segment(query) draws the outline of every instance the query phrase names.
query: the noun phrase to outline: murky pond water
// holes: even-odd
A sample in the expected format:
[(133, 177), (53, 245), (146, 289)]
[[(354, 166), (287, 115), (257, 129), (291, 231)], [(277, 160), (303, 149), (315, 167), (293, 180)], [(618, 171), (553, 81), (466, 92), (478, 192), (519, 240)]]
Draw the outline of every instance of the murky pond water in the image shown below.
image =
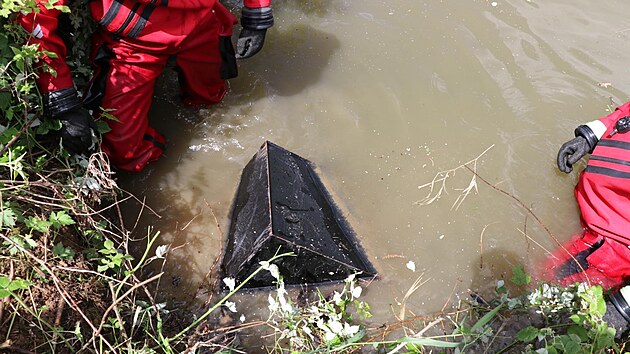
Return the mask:
[[(410, 286), (421, 276), (423, 285), (408, 298), (407, 307), (416, 314), (432, 313), (468, 289), (490, 286), (517, 263), (532, 267), (556, 242), (524, 207), (530, 208), (555, 237), (563, 241), (580, 229), (577, 208), (571, 193), (578, 174), (564, 175), (554, 166), (558, 147), (572, 136), (576, 125), (603, 116), (610, 105), (624, 103), (630, 88), (628, 2), (575, 0), (423, 1), (419, 0), (359, 1), (340, 0), (274, 1), (275, 25), (268, 35), (263, 53), (240, 63), (240, 76), (230, 82), (230, 92), (222, 104), (197, 111), (179, 106), (175, 78), (166, 75), (152, 111), (154, 123), (171, 141), (166, 157), (141, 174), (120, 176), (122, 186), (143, 197), (160, 219), (145, 211), (133, 234), (143, 236), (149, 224), (161, 232), (160, 244), (173, 244), (162, 285), (168, 294), (190, 301), (221, 250), (229, 225), (228, 214), (243, 168), (266, 139), (315, 162), (326, 185), (345, 212), (382, 278), (369, 286), (364, 293), (373, 310), (375, 323), (390, 321)], [(425, 205), (429, 184), (439, 172), (450, 170), (442, 195), (431, 204)], [(479, 174), (476, 187), (460, 202), (474, 175), (461, 165), (467, 164)], [(127, 227), (133, 226), (135, 216), (130, 216)], [(406, 265), (415, 263), (415, 273)], [(490, 187), (481, 178), (504, 192)], [(439, 182), (430, 197), (442, 186)]]

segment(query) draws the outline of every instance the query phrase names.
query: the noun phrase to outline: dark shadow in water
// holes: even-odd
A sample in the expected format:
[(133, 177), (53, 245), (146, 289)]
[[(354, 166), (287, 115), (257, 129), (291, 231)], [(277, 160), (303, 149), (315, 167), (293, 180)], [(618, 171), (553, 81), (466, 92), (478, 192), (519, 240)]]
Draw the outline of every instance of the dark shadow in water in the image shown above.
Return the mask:
[(245, 62), (240, 62), (239, 76), (233, 83), (232, 88), (237, 94), (240, 87), (245, 87), (242, 91), (251, 93), (245, 97), (239, 96), (239, 100), (259, 99), (270, 93), (282, 96), (290, 96), (298, 94), (320, 80), (322, 72), (329, 63), (333, 55), (340, 47), (340, 42), (333, 34), (324, 32), (307, 25), (297, 24), (281, 29), (272, 29), (268, 35), (263, 52)]
[(494, 290), (499, 280), (503, 280), (508, 288), (512, 285), (510, 280), (513, 268), (518, 265), (525, 267), (524, 263), (523, 256), (512, 252), (500, 249), (493, 249), (489, 251), (484, 251), (482, 256), (480, 256), (476, 263), (470, 265), (475, 271), (471, 282), (470, 289), (483, 297), (491, 298), (494, 294)]
[[(172, 235), (174, 240), (158, 240), (148, 256), (155, 255), (155, 247), (173, 242), (170, 249), (186, 244), (185, 249), (191, 252), (201, 252), (204, 248), (203, 237), (198, 235), (187, 237), (181, 236), (187, 223), (196, 218), (199, 213), (209, 211), (199, 209), (198, 204), (192, 205), (186, 204), (178, 193), (177, 188), (170, 189), (162, 177), (168, 174), (177, 176), (178, 158), (187, 152), (190, 140), (194, 133), (192, 128), (196, 112), (190, 108), (184, 111), (191, 114), (184, 119), (180, 116), (182, 108), (157, 98), (153, 103), (150, 114), (156, 119), (151, 121), (152, 125), (166, 136), (168, 144), (167, 150), (160, 160), (151, 164), (141, 173), (117, 172), (119, 186), (133, 194), (159, 215), (159, 217), (135, 200), (129, 200), (121, 206), (127, 230), (132, 230), (132, 238), (139, 240), (131, 246), (133, 255), (137, 260), (145, 250), (147, 231), (147, 227), (153, 227), (152, 235), (159, 231)], [(168, 254), (167, 272), (161, 277), (157, 301), (174, 300), (187, 302), (193, 299), (196, 288), (188, 282), (188, 275), (207, 271), (195, 269), (194, 255), (176, 249)], [(161, 262), (156, 262), (143, 270), (142, 278), (147, 278), (161, 271)], [(208, 268), (217, 254), (208, 255)], [(196, 181), (189, 188), (194, 191), (196, 185), (202, 185), (203, 181)], [(174, 177), (174, 184), (181, 181)], [(154, 289), (153, 285), (148, 288)]]

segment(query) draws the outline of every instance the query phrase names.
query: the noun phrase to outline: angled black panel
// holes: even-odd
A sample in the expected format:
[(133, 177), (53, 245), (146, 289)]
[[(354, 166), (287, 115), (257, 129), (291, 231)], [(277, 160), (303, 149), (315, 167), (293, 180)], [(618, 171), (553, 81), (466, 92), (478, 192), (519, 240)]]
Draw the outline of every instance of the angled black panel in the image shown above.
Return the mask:
[[(309, 284), (343, 280), (350, 274), (360, 272), (362, 277), (372, 277), (377, 273), (364, 253), (353, 231), (343, 217), (315, 172), (314, 167), (309, 161), (270, 142), (266, 142), (244, 169), (232, 211), (231, 223), (221, 269), (224, 276), (234, 277), (240, 283), (258, 267), (260, 261), (268, 260), (278, 252), (294, 251), (297, 257), (286, 257), (276, 262), (287, 284)], [(273, 280), (267, 272), (261, 272), (246, 287), (273, 286)]]

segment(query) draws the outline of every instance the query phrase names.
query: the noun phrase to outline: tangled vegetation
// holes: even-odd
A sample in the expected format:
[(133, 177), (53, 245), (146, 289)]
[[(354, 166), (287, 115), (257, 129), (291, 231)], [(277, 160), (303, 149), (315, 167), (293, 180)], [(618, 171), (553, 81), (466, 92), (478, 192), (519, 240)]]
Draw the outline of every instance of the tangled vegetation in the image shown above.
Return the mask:
[[(35, 1), (2, 0), (0, 22), (0, 155), (0, 352), (31, 353), (72, 353), (76, 352), (115, 353), (244, 352), (235, 340), (240, 330), (249, 326), (241, 315), (241, 324), (221, 328), (206, 321), (219, 309), (237, 313), (236, 304), (229, 300), (244, 284), (236, 284), (230, 279), (223, 280), (229, 291), (203, 313), (196, 316), (169, 311), (163, 303), (156, 302), (154, 285), (162, 273), (146, 276), (141, 273), (149, 263), (164, 261), (168, 248), (154, 245), (160, 233), (147, 229), (144, 252), (134, 258), (129, 249), (131, 233), (121, 226), (119, 200), (131, 197), (118, 189), (106, 157), (100, 152), (88, 157), (71, 157), (59, 147), (54, 135), (60, 124), (43, 118), (41, 98), (34, 82), (36, 71), (34, 67), (42, 54), (32, 45), (26, 45), (26, 33), (12, 21), (19, 11), (35, 11)], [(400, 320), (373, 328), (367, 325), (370, 312), (368, 304), (359, 299), (363, 290), (354, 277), (348, 278), (343, 287), (330, 294), (317, 293), (316, 298), (306, 303), (293, 301), (272, 261), (262, 263), (258, 271), (270, 271), (277, 281), (276, 293), (269, 295), (269, 319), (256, 326), (270, 332), (272, 340), (266, 351), (276, 353), (322, 353), (333, 352), (422, 353), (440, 350), (451, 352), (600, 353), (623, 352), (614, 341), (615, 333), (602, 319), (605, 307), (601, 288), (578, 285), (566, 288), (558, 288), (543, 284), (527, 291), (529, 280), (521, 268), (516, 268), (511, 282), (523, 292), (520, 296), (510, 297), (505, 283), (499, 282), (492, 301), (477, 295), (459, 304), (451, 312)], [(67, 27), (72, 50), (68, 59), (79, 87), (85, 83), (90, 73), (86, 56), (91, 24), (86, 11), (70, 11), (64, 7), (64, 11), (70, 13)]]

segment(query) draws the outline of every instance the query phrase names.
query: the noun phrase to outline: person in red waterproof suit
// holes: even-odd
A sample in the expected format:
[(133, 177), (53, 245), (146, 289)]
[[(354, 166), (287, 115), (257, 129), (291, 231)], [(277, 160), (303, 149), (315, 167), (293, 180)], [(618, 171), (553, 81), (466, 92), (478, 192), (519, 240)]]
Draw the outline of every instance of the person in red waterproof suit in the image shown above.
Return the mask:
[(548, 281), (558, 281), (563, 285), (579, 282), (588, 282), (601, 285), (606, 289), (611, 288), (615, 290), (610, 294), (605, 319), (620, 332), (627, 332), (630, 321), (630, 214), (630, 101), (616, 108), (614, 112), (600, 119), (579, 126), (575, 131), (575, 138), (563, 144), (558, 153), (557, 162), (558, 168), (563, 172), (570, 173), (574, 164), (588, 153), (591, 153), (587, 166), (581, 173), (574, 191), (580, 210), (584, 233), (572, 242), (558, 250), (548, 261), (545, 268), (551, 272), (545, 275)]
[[(45, 115), (62, 121), (61, 136), (63, 146), (72, 154), (86, 153), (91, 146), (94, 124), (87, 108), (99, 115), (100, 107), (116, 117), (116, 121), (107, 120), (111, 131), (103, 136), (102, 148), (110, 158), (111, 163), (121, 170), (140, 171), (150, 162), (157, 160), (163, 153), (165, 142), (164, 137), (149, 126), (148, 115), (155, 84), (170, 58), (174, 58), (179, 77), (183, 101), (187, 104), (212, 104), (221, 101), (227, 91), (225, 81), (237, 75), (236, 58), (248, 58), (262, 49), (267, 29), (274, 25), (270, 0), (244, 0), (241, 16), (242, 28), (235, 53), (231, 40), (232, 28), (238, 21), (222, 4), (215, 0), (94, 0), (89, 2), (90, 12), (100, 29), (94, 34), (91, 58), (95, 72), (84, 98), (80, 99), (74, 86), (70, 71), (65, 61), (67, 49), (62, 39), (56, 32), (60, 14), (59, 9), (46, 9), (47, 0), (38, 0), (39, 12), (21, 14), (18, 21), (31, 35), (30, 43), (38, 43), (41, 49), (57, 54), (43, 58), (43, 63), (55, 70), (55, 75), (42, 71), (37, 81), (43, 99)], [(66, 5), (68, 0), (60, 0), (54, 5)]]

